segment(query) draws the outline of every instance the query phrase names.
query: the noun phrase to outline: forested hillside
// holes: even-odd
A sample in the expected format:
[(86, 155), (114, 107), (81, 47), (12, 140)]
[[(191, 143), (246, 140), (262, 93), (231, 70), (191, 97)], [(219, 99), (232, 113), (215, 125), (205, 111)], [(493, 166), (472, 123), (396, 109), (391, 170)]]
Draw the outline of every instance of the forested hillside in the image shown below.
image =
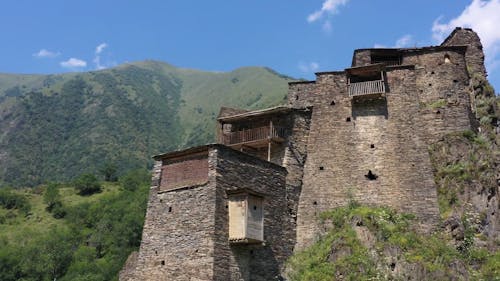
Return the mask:
[(0, 163), (0, 184), (15, 186), (33, 186), (49, 180), (67, 180), (83, 172), (95, 172), (108, 162), (117, 165), (119, 172), (134, 168), (147, 168), (151, 166), (151, 156), (163, 152), (180, 148), (214, 141), (215, 119), (221, 105), (253, 109), (266, 107), (282, 103), (287, 92), (287, 84), (291, 79), (266, 68), (252, 67), (242, 68), (229, 72), (207, 72), (177, 68), (161, 62), (146, 61), (119, 66), (115, 68), (101, 71), (55, 75), (22, 75), (0, 74)]

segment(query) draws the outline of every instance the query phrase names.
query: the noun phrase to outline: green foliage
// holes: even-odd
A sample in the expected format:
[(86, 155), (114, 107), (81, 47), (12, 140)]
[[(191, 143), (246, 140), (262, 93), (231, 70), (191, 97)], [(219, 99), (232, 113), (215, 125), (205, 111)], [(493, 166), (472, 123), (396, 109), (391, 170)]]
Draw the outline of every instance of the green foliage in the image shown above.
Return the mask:
[[(148, 193), (148, 184), (143, 181), (139, 172), (130, 172), (128, 176), (138, 175), (140, 184), (134, 191), (123, 190), (115, 183), (102, 183), (103, 191), (99, 194), (84, 197), (76, 195), (71, 185), (59, 184), (49, 184), (45, 189), (44, 194), (30, 193), (26, 197), (33, 206), (33, 214), (28, 217), (18, 218), (15, 225), (0, 225), (0, 281), (23, 280), (116, 280), (118, 273), (131, 251), (139, 249)], [(65, 217), (55, 220), (46, 210), (47, 202), (52, 201), (44, 198), (60, 198), (55, 202), (63, 202), (67, 213)], [(58, 190), (59, 195), (51, 196), (45, 195), (49, 193), (54, 194), (53, 190)], [(22, 195), (21, 191), (11, 190), (11, 194)], [(52, 208), (52, 216), (56, 209)]]
[(147, 185), (151, 179), (151, 175), (147, 170), (143, 169), (138, 169), (127, 172), (120, 180), (120, 183), (122, 187), (126, 190), (130, 191), (134, 191), (138, 189), (140, 186)]
[(95, 193), (101, 192), (101, 186), (97, 178), (92, 174), (83, 174), (74, 180), (73, 184), (80, 195), (91, 195)]
[[(401, 251), (403, 257), (397, 257), (408, 263), (415, 264), (421, 267), (427, 272), (434, 272), (438, 271), (448, 276), (452, 276), (450, 264), (465, 263), (471, 275), (483, 277), (476, 280), (493, 280), (491, 276), (498, 276), (499, 267), (498, 252), (492, 253), (476, 248), (470, 243), (462, 246), (457, 249), (448, 245), (446, 236), (438, 231), (429, 235), (416, 233), (412, 228), (414, 216), (407, 214), (399, 214), (390, 209), (380, 207), (374, 208), (353, 204), (346, 207), (336, 208), (321, 214), (321, 222), (328, 227), (329, 231), (310, 247), (293, 255), (287, 262), (288, 276), (292, 281), (319, 280), (387, 280), (387, 271), (383, 273), (383, 267), (378, 263), (385, 260), (384, 250), (396, 247)], [(375, 239), (374, 243), (363, 242), (357, 234), (361, 228), (367, 229)], [(466, 234), (468, 238), (472, 232), (466, 229)], [(390, 280), (398, 280), (398, 276), (392, 276)]]
[(30, 211), (31, 207), (31, 206), (25, 196), (22, 195), (14, 192), (13, 190), (6, 188), (1, 188), (0, 191), (0, 206), (6, 209), (16, 209), (26, 214)]
[(215, 119), (221, 105), (254, 109), (272, 106), (282, 102), (290, 79), (263, 68), (243, 68), (227, 73), (217, 73), (178, 69), (167, 64), (151, 61), (124, 65), (111, 69), (96, 72), (42, 76), (14, 75), (0, 74), (0, 117), (1, 145), (5, 150), (6, 159), (0, 163), (0, 180), (15, 186), (35, 186), (48, 181), (68, 181), (83, 172), (103, 175), (106, 180), (113, 181), (127, 170), (152, 167), (152, 155), (193, 145), (198, 145), (214, 141)]
[(100, 173), (104, 176), (104, 180), (113, 182), (118, 180), (117, 173), (117, 167), (115, 164), (108, 162), (106, 162), (100, 170)]
[(495, 172), (495, 143), (483, 134), (477, 134), (472, 131), (468, 130), (461, 132), (445, 135), (442, 140), (430, 146), (429, 151), (434, 171), (435, 181), (437, 185), (438, 201), (442, 217), (446, 218), (453, 210), (462, 205), (463, 201), (467, 199), (466, 194), (473, 192), (479, 192), (495, 186), (494, 178)]

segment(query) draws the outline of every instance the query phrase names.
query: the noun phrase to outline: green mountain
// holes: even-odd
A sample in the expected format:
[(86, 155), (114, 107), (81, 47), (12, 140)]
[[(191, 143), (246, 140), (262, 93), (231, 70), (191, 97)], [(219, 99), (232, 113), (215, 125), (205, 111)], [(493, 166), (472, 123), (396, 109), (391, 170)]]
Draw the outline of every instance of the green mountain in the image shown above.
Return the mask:
[(66, 180), (84, 172), (95, 172), (106, 163), (113, 163), (121, 171), (139, 167), (147, 167), (151, 165), (150, 157), (155, 154), (180, 148), (214, 141), (215, 121), (220, 105), (253, 109), (264, 108), (284, 102), (288, 82), (293, 80), (267, 68), (257, 67), (240, 68), (230, 72), (208, 72), (178, 68), (162, 62), (145, 61), (121, 65), (115, 68), (99, 71), (53, 75), (26, 75), (0, 74), (0, 153), (0, 183), (16, 186), (33, 186), (48, 180)]

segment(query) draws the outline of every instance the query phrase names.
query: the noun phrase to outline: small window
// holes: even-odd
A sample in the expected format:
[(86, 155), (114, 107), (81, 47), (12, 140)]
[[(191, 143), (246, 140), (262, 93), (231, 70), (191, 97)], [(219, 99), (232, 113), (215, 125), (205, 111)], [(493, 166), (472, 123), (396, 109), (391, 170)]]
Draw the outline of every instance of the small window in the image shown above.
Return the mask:
[(451, 60), (449, 55), (447, 54), (445, 54), (444, 58), (444, 62), (447, 63), (451, 63)]

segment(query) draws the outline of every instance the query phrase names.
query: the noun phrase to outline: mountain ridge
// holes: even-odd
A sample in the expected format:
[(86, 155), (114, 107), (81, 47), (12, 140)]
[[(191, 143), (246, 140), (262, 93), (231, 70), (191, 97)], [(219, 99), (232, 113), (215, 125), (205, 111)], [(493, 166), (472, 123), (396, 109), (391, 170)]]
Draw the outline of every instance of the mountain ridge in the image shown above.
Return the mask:
[(157, 61), (148, 60), (125, 64), (105, 70), (42, 75), (22, 74), (0, 74), (0, 118), (5, 121), (0, 123), (0, 150), (0, 183), (17, 186), (39, 184), (48, 180), (67, 180), (84, 171), (95, 172), (103, 162), (112, 162), (122, 170), (151, 165), (150, 156), (161, 152), (213, 141), (215, 128), (211, 128), (221, 105), (255, 109), (262, 108), (282, 103), (287, 91), (287, 82), (295, 80), (265, 67), (241, 67), (229, 72), (210, 72), (193, 69), (178, 68), (170, 64)]

